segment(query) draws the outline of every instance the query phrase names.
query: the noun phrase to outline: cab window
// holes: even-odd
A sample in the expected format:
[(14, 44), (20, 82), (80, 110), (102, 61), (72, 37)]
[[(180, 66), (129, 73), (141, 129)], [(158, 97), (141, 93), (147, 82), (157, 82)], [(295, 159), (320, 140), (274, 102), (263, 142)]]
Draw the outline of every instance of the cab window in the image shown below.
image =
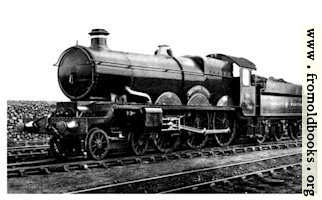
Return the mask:
[(233, 77), (240, 77), (240, 67), (234, 63), (233, 64), (233, 69), (232, 74), (233, 72)]
[(250, 71), (247, 69), (243, 68), (242, 71), (243, 76), (242, 77), (242, 82), (243, 86), (250, 86)]

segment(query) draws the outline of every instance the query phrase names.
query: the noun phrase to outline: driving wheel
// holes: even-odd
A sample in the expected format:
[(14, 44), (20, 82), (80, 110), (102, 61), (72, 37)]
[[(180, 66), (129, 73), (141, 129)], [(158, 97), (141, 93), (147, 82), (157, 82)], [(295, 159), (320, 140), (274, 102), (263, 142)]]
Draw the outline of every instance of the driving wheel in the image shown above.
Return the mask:
[[(208, 136), (203, 134), (188, 132), (186, 136), (186, 143), (189, 148), (194, 149), (198, 149), (203, 148), (206, 144), (208, 140)], [(208, 120), (202, 118), (202, 114), (200, 113), (194, 113), (190, 118), (187, 124), (189, 125), (187, 126), (191, 126), (193, 127), (202, 129), (203, 128), (207, 128), (208, 126), (207, 124)]]
[(216, 142), (218, 146), (227, 146), (234, 140), (236, 131), (236, 123), (234, 119), (230, 117), (229, 116), (227, 113), (216, 113), (215, 120), (215, 128), (218, 129), (223, 129), (230, 128), (230, 132), (226, 133), (222, 133), (216, 134), (214, 136), (215, 142)]
[(156, 149), (163, 153), (166, 153), (171, 152), (177, 147), (180, 142), (180, 134), (176, 133), (165, 133), (160, 131), (160, 132), (155, 133), (153, 140)]

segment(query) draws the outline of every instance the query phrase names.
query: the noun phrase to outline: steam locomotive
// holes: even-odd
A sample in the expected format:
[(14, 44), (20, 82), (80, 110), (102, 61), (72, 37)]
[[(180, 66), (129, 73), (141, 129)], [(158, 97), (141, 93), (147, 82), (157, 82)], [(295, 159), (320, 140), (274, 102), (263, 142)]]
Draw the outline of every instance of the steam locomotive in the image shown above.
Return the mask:
[(293, 139), (298, 138), (301, 133), (301, 99), (302, 87), (285, 81), (281, 79), (267, 78), (254, 75), (256, 68), (255, 64), (244, 58), (220, 54), (212, 54), (205, 56), (189, 56), (175, 57), (168, 46), (162, 45), (151, 55), (115, 51), (108, 48), (106, 38), (109, 33), (103, 29), (93, 29), (89, 34), (91, 38), (91, 47), (77, 45), (69, 48), (62, 53), (57, 63), (58, 69), (58, 80), (61, 91), (72, 101), (68, 102), (58, 102), (55, 111), (49, 116), (22, 125), (22, 129), (26, 131), (43, 131), (52, 134), (50, 142), (51, 150), (56, 156), (83, 155), (99, 160), (105, 158), (116, 143), (125, 142), (136, 155), (144, 154), (151, 140), (156, 149), (164, 153), (172, 151), (180, 144), (193, 149), (203, 148), (207, 143), (223, 146), (229, 145), (238, 137), (247, 137), (258, 143), (262, 143), (266, 140), (271, 139), (278, 141), (287, 136)]

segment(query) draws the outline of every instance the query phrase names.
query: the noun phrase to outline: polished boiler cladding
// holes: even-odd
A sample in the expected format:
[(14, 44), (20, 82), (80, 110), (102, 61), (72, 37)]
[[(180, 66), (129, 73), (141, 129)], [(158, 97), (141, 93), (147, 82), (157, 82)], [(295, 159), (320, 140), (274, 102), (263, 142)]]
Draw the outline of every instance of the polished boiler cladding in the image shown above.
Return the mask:
[[(109, 49), (106, 44), (105, 36), (107, 32), (104, 32), (100, 29), (94, 29), (90, 34), (92, 37), (92, 43), (90, 47), (76, 46), (70, 48), (63, 52), (58, 62), (58, 78), (60, 87), (66, 96), (72, 100), (83, 100), (98, 99), (111, 100), (111, 93), (120, 96), (125, 95), (128, 101), (148, 102), (150, 96), (152, 103), (156, 103), (162, 104), (167, 102), (167, 96), (173, 99), (172, 95), (177, 95), (181, 103), (187, 103), (195, 91), (200, 91), (215, 105), (220, 97), (231, 94), (232, 63), (227, 61), (209, 57), (188, 56), (178, 57), (174, 57), (170, 49), (165, 46), (160, 46), (160, 49), (153, 55), (148, 55), (115, 51)], [(161, 94), (161, 99), (157, 102), (156, 101)], [(142, 94), (148, 94), (148, 96)]]

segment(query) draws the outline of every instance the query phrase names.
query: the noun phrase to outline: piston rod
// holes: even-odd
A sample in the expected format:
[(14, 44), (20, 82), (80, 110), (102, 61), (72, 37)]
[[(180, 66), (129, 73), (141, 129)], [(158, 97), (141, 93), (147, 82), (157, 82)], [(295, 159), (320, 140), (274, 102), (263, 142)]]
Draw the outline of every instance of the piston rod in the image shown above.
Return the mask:
[(207, 129), (205, 128), (201, 129), (197, 128), (184, 125), (180, 125), (179, 129), (181, 130), (188, 131), (193, 133), (206, 135), (219, 134), (227, 134), (231, 132), (230, 128), (229, 127), (225, 129)]

